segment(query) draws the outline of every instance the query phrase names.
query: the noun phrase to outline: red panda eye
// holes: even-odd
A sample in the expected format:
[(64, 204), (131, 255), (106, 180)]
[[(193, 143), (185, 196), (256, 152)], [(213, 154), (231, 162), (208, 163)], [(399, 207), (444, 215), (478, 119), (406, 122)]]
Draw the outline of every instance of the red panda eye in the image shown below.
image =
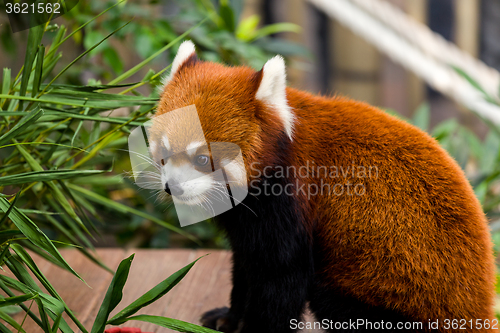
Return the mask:
[(164, 166), (165, 164), (165, 160), (163, 159), (161, 159), (161, 165)]
[(205, 155), (198, 155), (195, 160), (196, 164), (201, 165), (199, 166), (204, 166), (208, 163), (209, 159), (209, 157)]

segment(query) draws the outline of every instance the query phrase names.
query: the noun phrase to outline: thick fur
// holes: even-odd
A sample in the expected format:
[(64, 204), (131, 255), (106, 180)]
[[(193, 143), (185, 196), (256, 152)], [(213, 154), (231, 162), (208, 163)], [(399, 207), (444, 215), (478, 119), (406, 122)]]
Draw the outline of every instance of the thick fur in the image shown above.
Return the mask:
[[(270, 184), (292, 185), (294, 195), (267, 196), (251, 194), (240, 205), (218, 217), (218, 224), (226, 231), (233, 250), (233, 286), (230, 309), (208, 313), (202, 322), (215, 329), (217, 320), (225, 325), (218, 328), (228, 332), (236, 330), (237, 322), (241, 333), (258, 332), (291, 332), (290, 319), (299, 319), (307, 301), (318, 319), (345, 321), (361, 318), (396, 322), (401, 321), (424, 322), (423, 331), (428, 331), (428, 320), (463, 319), (494, 319), (494, 262), (490, 237), (485, 216), (464, 174), (455, 161), (426, 133), (369, 105), (339, 97), (329, 99), (286, 87), (286, 98), (295, 118), (293, 140), (288, 137), (283, 120), (273, 106), (255, 98), (264, 73), (244, 67), (228, 67), (218, 64), (198, 61), (193, 53), (177, 70), (164, 89), (158, 108), (159, 114), (195, 103), (207, 142), (233, 142), (240, 146), (247, 169), (248, 181), (260, 189)], [(291, 166), (309, 168), (311, 161), (317, 166), (334, 166), (346, 168), (352, 166), (376, 167), (377, 175), (363, 178), (365, 195), (318, 195), (307, 197), (296, 187), (324, 182), (331, 185), (361, 182), (354, 172), (337, 178), (312, 176), (302, 177), (257, 177), (264, 167)], [(469, 333), (485, 330), (468, 328)]]

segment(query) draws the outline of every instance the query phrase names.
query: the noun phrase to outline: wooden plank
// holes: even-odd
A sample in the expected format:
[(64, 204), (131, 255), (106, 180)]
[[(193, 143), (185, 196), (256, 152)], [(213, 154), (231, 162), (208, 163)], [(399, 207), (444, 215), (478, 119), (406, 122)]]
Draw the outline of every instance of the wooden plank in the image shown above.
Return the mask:
[[(408, 107), (412, 115), (416, 109), (425, 101), (426, 97), (426, 88), (424, 82), (417, 76), (413, 72), (408, 71), (407, 85), (408, 93)], [(405, 1), (406, 8), (406, 12), (413, 18), (419, 22), (427, 24), (428, 0), (414, 0), (410, 1)]]
[(333, 62), (330, 86), (334, 87), (337, 92), (348, 97), (358, 100), (367, 102), (373, 105), (380, 105), (380, 54), (377, 49), (336, 21), (331, 23), (331, 39), (330, 41), (331, 49), (330, 53), (333, 57)]
[(471, 54), (472, 56), (477, 57), (479, 49), (480, 27), (480, 0), (456, 0), (455, 5), (455, 40), (457, 45), (463, 50)]

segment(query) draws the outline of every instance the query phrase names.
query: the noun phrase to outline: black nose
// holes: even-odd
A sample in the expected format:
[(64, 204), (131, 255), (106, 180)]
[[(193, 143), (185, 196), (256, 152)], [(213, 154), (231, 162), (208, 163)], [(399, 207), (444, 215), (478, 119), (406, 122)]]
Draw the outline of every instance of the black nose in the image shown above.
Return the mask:
[[(178, 196), (182, 195), (184, 192), (181, 186), (177, 183), (173, 181), (169, 180), (165, 185), (165, 192), (171, 195)], [(170, 182), (170, 186), (169, 184)]]

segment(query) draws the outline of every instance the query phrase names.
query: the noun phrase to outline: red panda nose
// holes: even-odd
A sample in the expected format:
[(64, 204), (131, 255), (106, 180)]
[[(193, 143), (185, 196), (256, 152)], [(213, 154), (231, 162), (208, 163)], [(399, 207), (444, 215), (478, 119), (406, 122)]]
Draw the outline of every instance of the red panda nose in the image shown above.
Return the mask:
[(182, 195), (184, 192), (182, 188), (179, 184), (172, 180), (169, 180), (165, 185), (165, 192), (171, 195), (178, 196)]

